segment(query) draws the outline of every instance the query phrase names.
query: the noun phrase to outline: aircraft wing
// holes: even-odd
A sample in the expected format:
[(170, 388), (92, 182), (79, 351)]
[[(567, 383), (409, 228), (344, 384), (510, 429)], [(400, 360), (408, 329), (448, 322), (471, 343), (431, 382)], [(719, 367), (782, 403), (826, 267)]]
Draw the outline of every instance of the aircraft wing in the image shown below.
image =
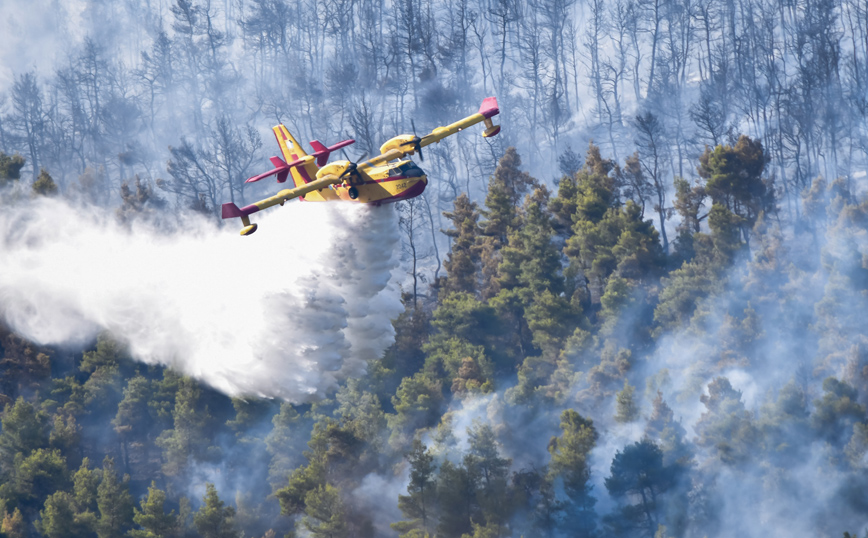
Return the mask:
[(499, 114), (499, 108), (496, 97), (487, 97), (483, 102), (477, 113), (449, 125), (435, 128), (428, 134), (422, 137), (414, 135), (401, 135), (390, 140), (381, 147), (381, 155), (369, 159), (359, 164), (360, 167), (370, 167), (379, 165), (395, 159), (400, 159), (421, 150), (421, 148), (441, 140), (479, 123), (485, 122), (486, 128), (482, 135), (487, 138), (497, 135), (501, 126), (493, 124), (491, 118)]
[(256, 231), (258, 225), (249, 223), (249, 215), (275, 205), (282, 205), (287, 201), (301, 196), (315, 190), (319, 190), (327, 187), (333, 184), (341, 183), (341, 178), (336, 175), (327, 175), (304, 185), (290, 189), (283, 189), (273, 196), (239, 209), (234, 203), (227, 203), (222, 205), (222, 219), (240, 217), (245, 227), (241, 232), (241, 235), (248, 235)]
[(447, 126), (443, 126), (433, 129), (431, 133), (423, 137), (420, 141), (419, 145), (423, 147), (439, 141), (445, 138), (481, 122), (485, 122), (487, 128), (483, 133), (484, 138), (494, 136), (500, 131), (500, 126), (494, 126), (490, 118), (499, 114), (499, 109), (496, 97), (487, 97), (483, 102), (478, 112), (474, 114)]

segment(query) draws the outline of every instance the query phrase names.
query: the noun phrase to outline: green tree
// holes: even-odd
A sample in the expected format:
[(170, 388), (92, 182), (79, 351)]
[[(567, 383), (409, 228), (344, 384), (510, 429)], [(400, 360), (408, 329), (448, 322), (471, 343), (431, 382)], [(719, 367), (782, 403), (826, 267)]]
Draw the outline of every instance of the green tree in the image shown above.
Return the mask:
[(4, 533), (5, 538), (27, 538), (28, 534), (26, 530), (26, 523), (22, 512), (17, 508), (11, 513), (5, 512), (2, 521), (0, 524), (0, 532)]
[(549, 193), (545, 186), (537, 186), (532, 195), (526, 198), (523, 208), (524, 219), (521, 228), (513, 231), (509, 235), (509, 242), (502, 250), (503, 260), (498, 269), (498, 281), (500, 289), (511, 289), (519, 286), (524, 287), (537, 294), (546, 290), (559, 295), (564, 289), (564, 283), (561, 274), (561, 265), (560, 254), (553, 242), (554, 231), (548, 209)]
[(37, 449), (47, 447), (49, 439), (47, 428), (47, 416), (20, 397), (12, 404), (6, 404), (0, 422), (2, 426), (0, 433), (0, 471), (7, 475), (14, 471), (13, 462), (18, 453), (25, 457)]
[(289, 473), (299, 465), (298, 456), (303, 450), (303, 437), (300, 433), (300, 417), (293, 405), (284, 401), (280, 406), (280, 410), (272, 419), (273, 429), (265, 439), (266, 449), (270, 456), (269, 471), (269, 481), (273, 489), (286, 483)]
[(652, 411), (646, 424), (645, 433), (646, 437), (657, 440), (657, 444), (663, 452), (665, 465), (671, 465), (676, 462), (686, 466), (691, 462), (692, 454), (685, 440), (686, 432), (683, 426), (674, 419), (674, 412), (664, 400), (659, 389), (652, 403)]
[(509, 529), (498, 524), (494, 523), (489, 523), (484, 525), (473, 523), (472, 526), (473, 531), (472, 534), (468, 533), (462, 534), (460, 538), (498, 538), (509, 532)]
[(700, 399), (707, 409), (701, 416), (694, 428), (697, 434), (696, 444), (710, 449), (714, 455), (727, 464), (737, 464), (746, 461), (755, 450), (758, 440), (758, 432), (750, 413), (745, 408), (741, 398), (741, 392), (734, 389), (726, 377), (716, 377), (708, 386), (708, 395), (703, 394)]
[(129, 221), (137, 215), (152, 213), (156, 209), (160, 209), (166, 205), (166, 201), (158, 196), (155, 192), (150, 182), (142, 182), (138, 175), (135, 175), (134, 184), (132, 187), (129, 181), (124, 181), (121, 185), (120, 194), (122, 201), (122, 205), (117, 210), (117, 216), (123, 222)]
[(707, 180), (705, 187), (714, 204), (720, 204), (739, 218), (739, 228), (746, 242), (749, 238), (749, 234), (760, 213), (773, 207), (773, 193), (761, 179), (767, 161), (761, 142), (741, 134), (735, 146), (719, 145), (712, 149), (708, 147), (700, 157), (697, 169), (700, 176)]
[(443, 232), (452, 239), (451, 250), (444, 263), (448, 276), (442, 287), (444, 293), (456, 292), (477, 293), (479, 286), (480, 247), (479, 242), (480, 230), (478, 222), (479, 216), (478, 205), (470, 201), (466, 193), (462, 193), (454, 202), (454, 208), (452, 212), (444, 212), (443, 215), (452, 222), (452, 229)]
[(685, 179), (676, 176), (674, 181), (676, 193), (674, 207), (681, 217), (681, 221), (677, 227), (676, 250), (681, 261), (690, 261), (695, 254), (694, 242), (693, 238), (694, 234), (699, 233), (701, 221), (705, 219), (708, 215), (700, 215), (707, 193), (704, 185), (692, 185)]
[(98, 509), (98, 491), (102, 475), (102, 469), (90, 469), (90, 462), (88, 458), (83, 458), (82, 462), (79, 468), (73, 475), (73, 492), (75, 500), (75, 504), (78, 510), (84, 512), (88, 511), (95, 514)]
[(196, 529), (203, 538), (237, 538), (239, 534), (234, 523), (235, 511), (231, 506), (225, 506), (224, 502), (220, 499), (214, 484), (207, 483), (202, 507), (195, 513), (193, 518)]
[(635, 401), (635, 387), (630, 385), (625, 379), (623, 389), (616, 394), (616, 406), (615, 421), (621, 423), (628, 423), (636, 421), (639, 417), (639, 409)]
[(20, 171), (26, 162), (25, 158), (18, 154), (17, 153), (11, 156), (1, 151), (0, 152), (0, 187), (5, 186), (9, 180), (16, 180), (20, 179)]
[(368, 391), (362, 389), (362, 381), (358, 379), (349, 379), (344, 386), (340, 388), (336, 396), (339, 405), (334, 414), (341, 418), (345, 428), (351, 430), (356, 438), (363, 441), (368, 445), (366, 451), (378, 456), (384, 441), (382, 436), (387, 424), (378, 396)]
[(551, 458), (549, 469), (549, 475), (553, 482), (561, 482), (567, 499), (564, 505), (564, 516), (561, 522), (563, 528), (578, 536), (592, 536), (596, 526), (596, 516), (593, 508), (596, 501), (591, 495), (589, 455), (599, 437), (592, 420), (584, 418), (571, 408), (562, 412), (560, 427), (563, 433), (558, 437), (552, 437), (548, 447)]
[(46, 499), (44, 509), (40, 513), (40, 519), (37, 523), (37, 527), (41, 534), (49, 538), (83, 538), (93, 536), (95, 528), (93, 518), (89, 517), (93, 513), (79, 513), (79, 508), (73, 495), (67, 492), (57, 491)]
[(687, 326), (696, 309), (697, 303), (703, 299), (713, 296), (723, 290), (723, 282), (716, 268), (705, 260), (694, 260), (686, 263), (660, 280), (663, 286), (659, 296), (659, 301), (654, 311), (654, 320), (658, 327), (655, 334), (660, 334), (665, 330), (670, 330)]
[(457, 465), (447, 460), (441, 464), (436, 491), (439, 519), (436, 536), (460, 536), (465, 533), (472, 532), (472, 521), (481, 521), (480, 507), (478, 503), (478, 494), (480, 477), (477, 466), (463, 464)]
[(33, 515), (43, 506), (46, 498), (56, 491), (64, 489), (68, 484), (68, 471), (65, 459), (59, 450), (55, 449), (51, 450), (39, 448), (33, 451), (26, 457), (19, 451), (13, 459), (13, 470), (11, 480), (0, 486), (0, 498), (11, 500), (21, 507), (25, 513)]
[(96, 408), (116, 408), (122, 397), (122, 376), (120, 370), (121, 360), (127, 358), (126, 351), (121, 343), (117, 342), (106, 333), (102, 333), (98, 337), (96, 349), (84, 353), (79, 367), (80, 371), (90, 374), (84, 384), (86, 405)]
[(21, 394), (42, 394), (43, 389), (51, 377), (51, 362), (49, 350), (41, 348), (19, 336), (0, 327), (0, 405), (4, 406), (14, 400)]
[(344, 507), (340, 497), (340, 492), (334, 487), (327, 483), (309, 491), (305, 497), (305, 515), (302, 520), (304, 527), (316, 538), (342, 538), (349, 535), (345, 518)]
[(410, 481), (407, 487), (407, 495), (398, 495), (398, 506), (404, 517), (409, 520), (391, 524), (391, 527), (406, 537), (411, 531), (416, 530), (428, 534), (433, 520), (435, 496), (435, 477), (436, 467), (433, 457), (422, 442), (418, 439), (414, 439), (411, 450), (407, 457), (410, 467)]
[(413, 304), (412, 297), (406, 294), (404, 298), (405, 309), (393, 323), (396, 332), (394, 344), (387, 350), (382, 360), (371, 363), (371, 370), (374, 375), (372, 381), (384, 385), (375, 392), (382, 395), (394, 393), (401, 379), (413, 375), (421, 369), (425, 361), (425, 355), (423, 348), (427, 342), (430, 331), (429, 317), (424, 308)]
[(810, 419), (811, 424), (818, 437), (826, 440), (840, 448), (848, 441), (853, 431), (854, 425), (866, 421), (866, 407), (857, 402), (857, 392), (852, 386), (833, 377), (824, 379), (822, 387), (824, 391), (823, 398), (814, 402), (815, 410)]
[(527, 173), (520, 170), (521, 160), (515, 148), (509, 147), (501, 159), (489, 183), (485, 203), (485, 209), (481, 212), (485, 219), (480, 225), (483, 236), (480, 241), (482, 284), (481, 294), (483, 298), (489, 298), (497, 294), (499, 287), (498, 269), (502, 261), (501, 250), (508, 242), (508, 234), (520, 227), (521, 218), (517, 210), (527, 191), (538, 183)]
[(120, 536), (132, 527), (134, 506), (128, 485), (130, 476), (124, 476), (123, 480), (119, 480), (114, 468), (114, 461), (107, 456), (103, 461), (102, 476), (97, 492), (97, 504), (100, 516), (97, 522), (97, 533), (100, 538), (111, 538)]
[(476, 423), (467, 430), (469, 443), (469, 451), (464, 460), (464, 465), (471, 470), (471, 475), (480, 477), (477, 494), (477, 502), (480, 507), (482, 516), (486, 522), (501, 525), (507, 524), (511, 515), (508, 486), (508, 474), (511, 464), (511, 460), (500, 457), (493, 429), (487, 424)]
[(175, 514), (174, 510), (166, 515), (164, 507), (166, 499), (165, 493), (152, 482), (148, 490), (148, 496), (140, 501), (141, 510), (134, 508), (133, 522), (142, 529), (131, 530), (128, 534), (131, 538), (170, 538), (174, 536), (178, 525), (178, 518)]
[(299, 514), (306, 510), (306, 499), (309, 492), (323, 486), (331, 479), (352, 480), (354, 476), (359, 479), (370, 471), (370, 465), (360, 465), (361, 457), (366, 449), (368, 443), (356, 436), (356, 430), (350, 425), (340, 423), (329, 417), (324, 417), (315, 423), (308, 445), (311, 449), (304, 454), (309, 463), (298, 468), (290, 474), (288, 485), (275, 493), (280, 503), (282, 514), (291, 516)]
[(173, 414), (174, 428), (165, 431), (156, 439), (156, 444), (163, 449), (163, 456), (164, 460), (163, 471), (167, 476), (176, 476), (182, 473), (190, 459), (207, 459), (214, 450), (210, 448), (210, 441), (206, 431), (206, 426), (211, 417), (207, 406), (202, 406), (200, 400), (201, 392), (194, 380), (185, 377), (179, 381)]
[(636, 531), (649, 536), (653, 535), (658, 528), (665, 503), (661, 503), (659, 497), (665, 494), (676, 482), (675, 470), (663, 465), (663, 453), (654, 442), (646, 438), (628, 446), (616, 453), (610, 468), (611, 476), (605, 479), (605, 486), (613, 498), (639, 502), (635, 504), (625, 504), (616, 515), (607, 518), (607, 522), (618, 535), (633, 535)]
[(433, 315), (432, 325), (439, 333), (433, 336), (424, 349), (429, 356), (435, 348), (450, 338), (459, 338), (473, 345), (484, 345), (487, 350), (492, 348), (495, 340), (501, 333), (500, 322), (494, 308), (467, 293), (452, 293), (442, 298)]
[(487, 220), (482, 224), (484, 235), (500, 240), (500, 244), (505, 244), (509, 230), (515, 228), (517, 223), (515, 210), (521, 203), (526, 193), (537, 184), (536, 180), (526, 172), (520, 171), (521, 159), (515, 147), (508, 147), (501, 158), (489, 183), (489, 188), (485, 204), (486, 208), (483, 214)]
[(393, 446), (406, 446), (413, 431), (420, 428), (434, 426), (439, 420), (443, 400), (441, 384), (421, 372), (411, 377), (404, 378), (396, 394), (392, 398), (392, 403), (395, 413), (386, 415), (387, 424), (392, 432), (390, 442)]
[(32, 186), (32, 191), (34, 195), (45, 196), (55, 196), (58, 192), (58, 187), (57, 185), (47, 171), (43, 167), (37, 179)]
[[(129, 445), (133, 440), (146, 441), (150, 428), (146, 427), (149, 423), (150, 414), (148, 403), (152, 389), (150, 381), (140, 374), (138, 374), (128, 380), (127, 385), (123, 392), (123, 398), (118, 405), (118, 410), (112, 422), (115, 431), (121, 440), (124, 469), (129, 469)], [(149, 443), (141, 443), (145, 445)]]
[(308, 492), (325, 484), (326, 479), (325, 458), (312, 452), (305, 453), (309, 460), (308, 464), (299, 467), (289, 475), (288, 484), (283, 488), (275, 492), (281, 508), (281, 514), (288, 516), (295, 516), (302, 513), (305, 508), (305, 499)]

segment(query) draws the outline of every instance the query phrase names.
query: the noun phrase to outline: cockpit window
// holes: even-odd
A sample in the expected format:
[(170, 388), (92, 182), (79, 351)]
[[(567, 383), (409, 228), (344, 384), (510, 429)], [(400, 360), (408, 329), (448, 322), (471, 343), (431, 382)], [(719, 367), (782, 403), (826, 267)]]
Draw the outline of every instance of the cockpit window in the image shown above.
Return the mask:
[(422, 170), (411, 161), (404, 161), (397, 166), (390, 169), (389, 174), (390, 177), (401, 176), (418, 176), (423, 174)]

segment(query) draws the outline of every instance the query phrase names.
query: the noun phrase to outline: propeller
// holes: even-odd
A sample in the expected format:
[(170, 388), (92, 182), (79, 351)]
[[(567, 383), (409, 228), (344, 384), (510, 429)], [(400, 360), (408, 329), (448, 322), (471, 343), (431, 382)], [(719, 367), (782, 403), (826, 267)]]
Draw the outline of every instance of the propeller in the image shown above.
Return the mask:
[(358, 161), (363, 161), (367, 156), (367, 152), (364, 152), (355, 162), (351, 160), (345, 151), (341, 149), (342, 152), (349, 163), (346, 169), (342, 172), (338, 178), (341, 179), (350, 174), (354, 174), (358, 175)]
[(424, 161), (424, 157), (421, 150), (421, 144), (422, 138), (418, 137), (413, 119), (411, 119), (411, 125), (413, 129), (414, 137), (409, 141), (403, 143), (402, 145), (412, 145), (415, 152), (418, 154), (421, 161)]

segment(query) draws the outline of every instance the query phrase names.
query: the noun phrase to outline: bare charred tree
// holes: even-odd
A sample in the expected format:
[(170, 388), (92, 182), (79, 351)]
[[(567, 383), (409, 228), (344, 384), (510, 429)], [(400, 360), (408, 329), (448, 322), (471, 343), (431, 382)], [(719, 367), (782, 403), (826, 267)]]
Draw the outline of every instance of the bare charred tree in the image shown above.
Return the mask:
[(231, 203), (240, 200), (241, 204), (245, 203), (243, 188), (250, 168), (262, 144), (259, 133), (249, 124), (240, 129), (227, 115), (219, 118), (211, 136), (212, 142), (212, 153), (207, 156), (213, 158), (213, 165), (220, 170), (220, 175), (224, 178), (223, 185), (228, 191)]
[(33, 180), (37, 180), (42, 163), (42, 154), (44, 146), (46, 131), (46, 122), (42, 94), (37, 83), (36, 75), (33, 71), (16, 78), (11, 90), (13, 112), (10, 123), (14, 133), (22, 140), (27, 152), (28, 161), (32, 169)]
[(664, 127), (655, 115), (649, 112), (635, 116), (634, 124), (637, 134), (636, 143), (639, 149), (639, 159), (645, 174), (652, 185), (654, 194), (656, 198), (654, 208), (658, 215), (659, 221), (659, 229), (662, 239), (664, 252), (668, 252), (668, 241), (665, 224), (668, 219), (668, 209), (666, 205), (666, 196), (669, 183), (665, 181), (666, 175), (666, 163), (668, 156)]
[(404, 235), (402, 243), (405, 255), (409, 257), (410, 265), (409, 273), (413, 280), (413, 301), (414, 309), (417, 305), (419, 280), (424, 280), (424, 276), (419, 273), (418, 268), (419, 263), (427, 257), (423, 251), (423, 242), (420, 237), (420, 231), (424, 224), (420, 199), (417, 197), (398, 203), (399, 225)]
[(506, 61), (509, 54), (508, 49), (511, 26), (521, 19), (520, 0), (489, 0), (484, 13), (492, 28), (492, 32), (497, 44), (495, 51), (498, 58), (499, 69), (496, 84), (501, 95), (505, 94), (504, 90)]

